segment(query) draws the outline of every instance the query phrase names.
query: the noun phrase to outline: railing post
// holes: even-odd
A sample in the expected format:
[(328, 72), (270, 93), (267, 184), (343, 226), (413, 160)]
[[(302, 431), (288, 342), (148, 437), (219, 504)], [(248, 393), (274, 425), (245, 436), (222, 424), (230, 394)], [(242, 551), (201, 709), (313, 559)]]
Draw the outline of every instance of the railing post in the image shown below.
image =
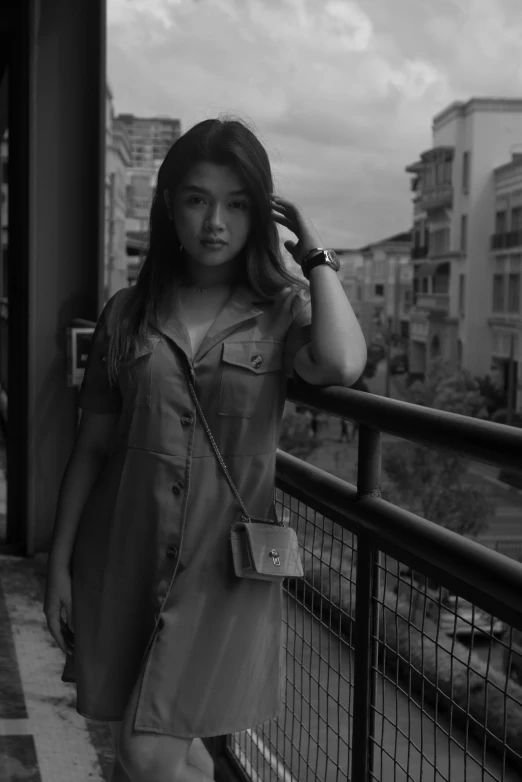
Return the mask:
[[(379, 622), (379, 553), (370, 542), (366, 535), (359, 535), (357, 542), (356, 603), (354, 665), (354, 717), (352, 735), (352, 768), (351, 779), (355, 782), (369, 782), (373, 768), (375, 728), (375, 711), (378, 648), (373, 636), (378, 632)], [(360, 424), (359, 431), (358, 454), (358, 477), (357, 486), (359, 498), (369, 496), (380, 497), (381, 463), (381, 432)]]

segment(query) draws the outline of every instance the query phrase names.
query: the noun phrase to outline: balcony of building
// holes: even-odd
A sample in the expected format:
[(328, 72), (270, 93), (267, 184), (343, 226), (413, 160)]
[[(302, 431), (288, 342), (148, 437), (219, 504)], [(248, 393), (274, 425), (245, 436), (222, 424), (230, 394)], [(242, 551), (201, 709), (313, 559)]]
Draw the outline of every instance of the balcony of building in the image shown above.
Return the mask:
[[(522, 771), (522, 689), (515, 679), (522, 662), (522, 564), (381, 498), (381, 456), (384, 443), (392, 437), (461, 453), (465, 458), (499, 466), (520, 462), (522, 431), (348, 389), (322, 389), (290, 382), (286, 391), (289, 402), (360, 424), (354, 455), (345, 460), (343, 478), (279, 450), (277, 457), (274, 498), (281, 515), (298, 533), (305, 571), (304, 579), (283, 583), (284, 656), (286, 660), (283, 707), (279, 718), (238, 733), (203, 740), (215, 763), (214, 779), (223, 782), (304, 782), (413, 780), (516, 782)], [(40, 648), (34, 645), (43, 628), (42, 589), (26, 579), (29, 564), (41, 556), (43, 576), (59, 487), (77, 428), (76, 388), (68, 384), (67, 328), (78, 318), (91, 330), (103, 302), (103, 191), (105, 4), (44, 0), (39, 4), (13, 4), (13, 25), (4, 48), (11, 80), (10, 145), (9, 246), (11, 259), (7, 295), (0, 309), (0, 381), (5, 398), (7, 467), (1, 459), (0, 499), (4, 501), (8, 477), (3, 559), (0, 567), (1, 650), (7, 673), (0, 685), (0, 777), (48, 782), (110, 779), (109, 746), (98, 766), (91, 760), (102, 730), (88, 727), (76, 712), (73, 686), (60, 681), (63, 659), (46, 634)], [(55, 138), (74, 138), (74, 144), (57, 145)], [(426, 325), (426, 315), (419, 312), (418, 322)], [(433, 289), (422, 295), (447, 295)]]
[(518, 248), (522, 248), (522, 230), (515, 230), (513, 231), (509, 231), (491, 234), (490, 245), (491, 251)]
[(445, 293), (435, 293), (430, 295), (422, 294), (417, 294), (415, 306), (418, 309), (426, 310), (430, 312), (443, 314), (446, 315), (449, 313), (449, 307), (450, 301), (449, 294)]
[(447, 208), (452, 208), (453, 204), (453, 186), (447, 183), (445, 184), (438, 184), (425, 187), (417, 196), (416, 200), (419, 206), (422, 210), (427, 212)]

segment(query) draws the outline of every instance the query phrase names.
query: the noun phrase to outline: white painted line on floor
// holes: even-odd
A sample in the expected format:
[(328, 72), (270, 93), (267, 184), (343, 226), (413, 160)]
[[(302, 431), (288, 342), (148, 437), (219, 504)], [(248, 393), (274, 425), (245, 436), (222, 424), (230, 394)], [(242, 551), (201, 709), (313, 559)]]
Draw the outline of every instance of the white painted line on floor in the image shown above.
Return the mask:
[(104, 782), (95, 750), (90, 741), (86, 720), (75, 711), (75, 688), (73, 684), (61, 682), (64, 656), (48, 634), (35, 578), (25, 569), (16, 568), (16, 557), (0, 557), (0, 578), (13, 631), (13, 637), (29, 719), (20, 721), (10, 720), (5, 722), (30, 722), (34, 739), (42, 782)]
[(8, 719), (0, 718), (0, 736), (8, 736), (31, 735), (33, 731), (33, 728), (30, 720), (21, 718), (22, 719)]

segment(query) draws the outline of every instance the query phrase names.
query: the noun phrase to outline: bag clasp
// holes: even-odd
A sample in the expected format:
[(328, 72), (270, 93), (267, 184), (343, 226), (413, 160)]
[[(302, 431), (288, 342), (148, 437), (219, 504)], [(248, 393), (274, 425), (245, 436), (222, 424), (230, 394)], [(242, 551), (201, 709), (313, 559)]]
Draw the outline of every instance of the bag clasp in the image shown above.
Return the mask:
[(269, 556), (271, 556), (272, 557), (274, 566), (280, 567), (280, 559), (277, 550), (273, 549), (269, 551)]

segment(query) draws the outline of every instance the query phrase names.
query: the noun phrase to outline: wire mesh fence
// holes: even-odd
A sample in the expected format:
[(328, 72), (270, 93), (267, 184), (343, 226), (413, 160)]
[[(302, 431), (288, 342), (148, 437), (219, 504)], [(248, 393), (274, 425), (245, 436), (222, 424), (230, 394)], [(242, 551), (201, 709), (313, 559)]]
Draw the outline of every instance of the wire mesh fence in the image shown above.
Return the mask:
[[(521, 778), (522, 758), (522, 634), (479, 608), (389, 556), (379, 553), (377, 563), (379, 589), (373, 599), (378, 618), (367, 653), (372, 663), (373, 687), (370, 778), (384, 782), (462, 782), (513, 782)], [(276, 492), (279, 513), (297, 530), (305, 568), (305, 580), (288, 582), (283, 591), (286, 671), (284, 707), (278, 719), (228, 738), (229, 752), (246, 779), (267, 782), (330, 782), (351, 779), (353, 755), (359, 750), (353, 743), (354, 724), (362, 716), (354, 711), (354, 691), (360, 686), (355, 667), (357, 536), (283, 491)]]

